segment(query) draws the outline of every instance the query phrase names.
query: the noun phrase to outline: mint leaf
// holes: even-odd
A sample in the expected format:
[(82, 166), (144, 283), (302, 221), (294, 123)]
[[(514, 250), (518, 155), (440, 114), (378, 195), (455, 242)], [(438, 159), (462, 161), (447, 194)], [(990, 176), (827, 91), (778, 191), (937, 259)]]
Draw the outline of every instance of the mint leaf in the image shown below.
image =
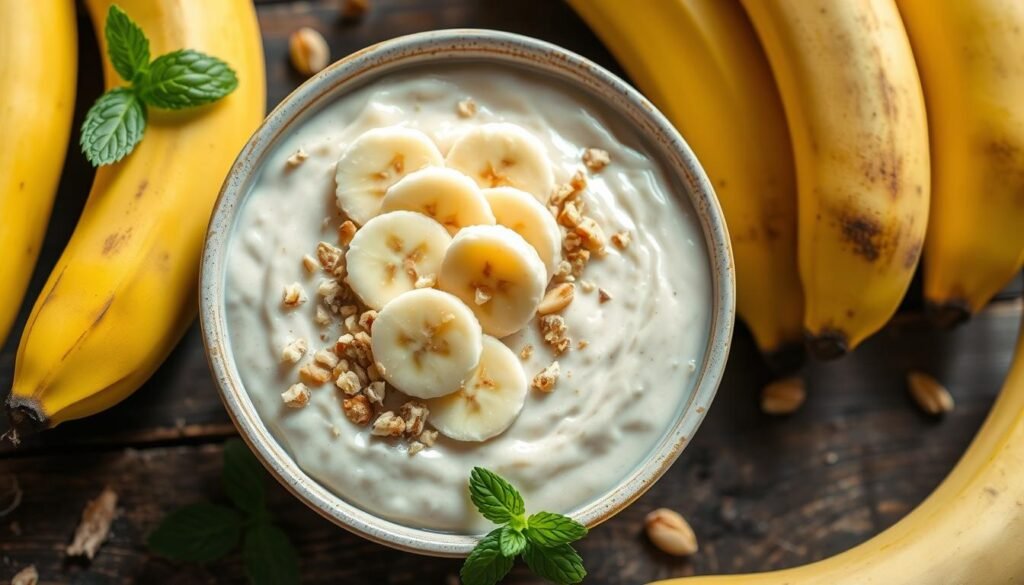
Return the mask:
[(81, 129), (80, 145), (87, 159), (95, 166), (110, 164), (118, 161), (131, 152), (142, 138), (146, 122), (146, 109), (131, 90), (124, 88), (119, 88), (107, 92), (100, 97), (87, 113)]
[(105, 35), (108, 55), (114, 68), (121, 77), (127, 81), (132, 81), (147, 68), (150, 58), (149, 41), (139, 26), (120, 8), (116, 5), (111, 5), (108, 11), (105, 27)]
[(581, 582), (587, 574), (580, 557), (570, 545), (566, 544), (557, 545), (553, 547), (542, 547), (533, 542), (527, 542), (523, 555), (524, 560), (534, 574), (560, 585), (572, 585)]
[(474, 467), (470, 474), (469, 488), (472, 501), (483, 516), (487, 519), (497, 524), (503, 524), (525, 513), (525, 505), (522, 497), (514, 487), (495, 473), (480, 467)]
[(485, 536), (477, 545), (466, 559), (460, 572), (463, 585), (493, 585), (499, 582), (509, 571), (513, 565), (515, 559), (502, 556), (500, 545), (500, 536), (502, 529), (497, 529)]
[(266, 516), (265, 503), (265, 493), (263, 477), (263, 468), (243, 441), (236, 439), (230, 439), (224, 444), (222, 478), (224, 491), (235, 505), (251, 519), (262, 519)]
[(148, 538), (148, 546), (155, 553), (170, 559), (181, 561), (208, 562), (221, 558), (237, 546), (240, 538), (242, 519), (236, 511), (229, 508), (207, 503), (200, 503), (182, 508), (168, 515)]
[(299, 568), (298, 557), (287, 536), (276, 526), (263, 522), (253, 526), (246, 532), (243, 550), (243, 558), (248, 576), (254, 585), (290, 585), (299, 583)]
[(526, 537), (533, 542), (543, 547), (550, 547), (555, 545), (571, 543), (585, 537), (588, 531), (586, 527), (573, 519), (564, 515), (547, 512), (540, 512), (529, 516), (527, 521)]
[(214, 57), (192, 50), (185, 49), (176, 51), (160, 56), (151, 63), (147, 72), (136, 83), (140, 98), (147, 104), (168, 109), (178, 109), (202, 105), (215, 101), (232, 92), (238, 85), (237, 75), (226, 63)]
[(509, 525), (505, 525), (501, 530), (499, 543), (502, 556), (513, 558), (517, 556), (522, 552), (526, 545), (526, 536), (521, 532)]

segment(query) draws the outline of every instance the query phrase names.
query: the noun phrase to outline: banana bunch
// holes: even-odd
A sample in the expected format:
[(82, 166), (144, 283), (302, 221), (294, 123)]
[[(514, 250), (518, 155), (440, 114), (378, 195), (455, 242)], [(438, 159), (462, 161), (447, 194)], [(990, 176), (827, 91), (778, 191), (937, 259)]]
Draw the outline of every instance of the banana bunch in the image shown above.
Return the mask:
[[(253, 5), (249, 0), (116, 0), (145, 30), (153, 50), (159, 53), (187, 47), (217, 55), (238, 71), (239, 88), (198, 115), (151, 111), (144, 139), (131, 155), (119, 163), (99, 168), (81, 219), (33, 309), (16, 355), (14, 382), (7, 406), (16, 429), (46, 428), (105, 409), (129, 395), (154, 372), (195, 317), (199, 258), (209, 215), (229, 165), (264, 114), (264, 68), (260, 35)], [(54, 32), (52, 2), (2, 3), (12, 14), (38, 12), (46, 14), (46, 44), (64, 43), (74, 28), (69, 24)], [(101, 31), (112, 0), (88, 0), (85, 4), (97, 30)], [(104, 47), (104, 69), (108, 88), (118, 85), (118, 77)], [(64, 7), (69, 21), (74, 22), (73, 8)], [(11, 21), (0, 13), (1, 28)]]
[(0, 126), (3, 130), (5, 145), (0, 150), (0, 247), (5, 253), (0, 264), (0, 346), (4, 342), (15, 318), (38, 255), (55, 196), (71, 128), (75, 99), (77, 60), (77, 25), (74, 0), (42, 0), (28, 3), (0, 2)]

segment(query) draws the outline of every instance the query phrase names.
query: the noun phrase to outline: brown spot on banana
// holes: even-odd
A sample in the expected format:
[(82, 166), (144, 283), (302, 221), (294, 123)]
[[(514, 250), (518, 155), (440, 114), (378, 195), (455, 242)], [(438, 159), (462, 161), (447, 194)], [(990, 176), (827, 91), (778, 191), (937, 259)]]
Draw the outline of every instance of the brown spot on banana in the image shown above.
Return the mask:
[(102, 252), (103, 256), (110, 256), (114, 254), (120, 249), (123, 244), (129, 240), (132, 234), (132, 228), (130, 227), (121, 232), (116, 232), (108, 236), (104, 241)]
[(870, 262), (876, 262), (880, 256), (884, 245), (883, 236), (884, 230), (880, 224), (874, 219), (859, 215), (849, 215), (844, 213), (840, 215), (839, 220), (840, 233), (843, 240), (850, 244), (854, 253)]

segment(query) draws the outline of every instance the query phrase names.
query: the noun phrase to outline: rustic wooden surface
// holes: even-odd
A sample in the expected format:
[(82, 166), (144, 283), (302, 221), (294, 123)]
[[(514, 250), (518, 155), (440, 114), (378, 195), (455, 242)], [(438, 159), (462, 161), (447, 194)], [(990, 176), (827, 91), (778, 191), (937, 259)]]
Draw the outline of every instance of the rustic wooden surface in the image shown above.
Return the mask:
[[(854, 354), (838, 362), (814, 365), (804, 370), (811, 393), (805, 408), (791, 417), (771, 418), (759, 413), (755, 396), (767, 376), (743, 327), (738, 329), (724, 383), (701, 431), (671, 471), (631, 508), (595, 530), (579, 547), (593, 583), (624, 584), (674, 576), (759, 570), (796, 565), (844, 550), (892, 524), (926, 496), (954, 464), (987, 412), (1006, 371), (1022, 312), (1020, 301), (1003, 299), (954, 333), (936, 333), (921, 322), (912, 300), (896, 322)], [(244, 583), (244, 574), (237, 556), (203, 567), (171, 563), (147, 554), (144, 538), (167, 511), (201, 499), (224, 500), (219, 485), (221, 443), (234, 432), (209, 377), (195, 327), (154, 378), (132, 398), (98, 417), (70, 424), (14, 447), (0, 446), (0, 493), (15, 479), (24, 493), (20, 506), (0, 520), (0, 580), (9, 578), (21, 567), (35, 562), (45, 583)], [(311, 25), (324, 32), (336, 57), (380, 40), (421, 30), (468, 26), (511, 30), (553, 41), (618, 70), (608, 53), (566, 6), (554, 0), (373, 0), (372, 10), (361, 23), (342, 23), (332, 3), (258, 2), (267, 58), (269, 105), (278, 102), (302, 80), (287, 66), (287, 34), (299, 26)], [(304, 583), (448, 583), (458, 571), (459, 561), (416, 557), (369, 543), (330, 524), (273, 485), (271, 491), (272, 510), (299, 549)], [(37, 291), (73, 227), (90, 185), (91, 173), (75, 150), (67, 162), (56, 210), (30, 296)], [(86, 502), (109, 484), (120, 494), (120, 513), (111, 536), (93, 563), (65, 559), (63, 553)], [(700, 539), (701, 551), (689, 561), (668, 557), (650, 546), (641, 533), (644, 514), (660, 505), (677, 509), (690, 520)], [(949, 386), (958, 404), (955, 411), (940, 421), (919, 414), (907, 396), (902, 377), (912, 367), (933, 373)], [(95, 38), (83, 16), (80, 106), (90, 103), (100, 91)], [(17, 333), (0, 351), (0, 385), (10, 384)], [(535, 583), (526, 573), (517, 568), (509, 583)], [(1007, 298), (1020, 290), (1019, 278)]]

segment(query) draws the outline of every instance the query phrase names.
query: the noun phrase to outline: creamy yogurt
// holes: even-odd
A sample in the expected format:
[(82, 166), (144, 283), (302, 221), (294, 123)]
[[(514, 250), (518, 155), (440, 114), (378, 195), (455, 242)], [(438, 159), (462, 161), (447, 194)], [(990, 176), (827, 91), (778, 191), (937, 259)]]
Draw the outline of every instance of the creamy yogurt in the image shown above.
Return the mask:
[[(675, 194), (662, 166), (648, 157), (636, 132), (615, 123), (604, 107), (561, 82), (504, 65), (459, 65), (402, 70), (345, 95), (297, 127), (268, 158), (237, 220), (228, 255), (226, 307), (229, 341), (243, 384), (266, 425), (303, 470), (350, 503), (389, 520), (412, 527), (460, 533), (478, 533), (488, 525), (468, 501), (467, 480), (472, 466), (484, 466), (507, 478), (523, 492), (528, 509), (568, 513), (607, 494), (643, 462), (677, 419), (694, 389), (710, 333), (711, 277), (698, 219), (683, 194)], [(296, 337), (309, 340), (310, 352), (332, 345), (344, 326), (318, 327), (315, 322), (317, 276), (306, 273), (299, 260), (322, 240), (334, 243), (342, 217), (335, 204), (334, 165), (347, 144), (369, 128), (404, 124), (429, 134), (443, 151), (469, 126), (496, 121), (516, 123), (541, 138), (553, 163), (558, 183), (565, 183), (581, 165), (581, 154), (590, 146), (608, 151), (612, 164), (590, 177), (586, 193), (587, 211), (608, 234), (628, 230), (632, 241), (624, 251), (609, 245), (607, 257), (592, 259), (581, 277), (610, 292), (612, 300), (601, 304), (597, 293), (577, 289), (575, 300), (564, 312), (574, 349), (554, 359), (535, 324), (503, 340), (516, 352), (529, 343), (536, 351), (523, 363), (528, 379), (557, 359), (562, 375), (553, 393), (530, 392), (520, 416), (506, 432), (484, 443), (462, 443), (440, 436), (434, 446), (410, 457), (406, 444), (385, 440), (348, 421), (341, 410), (341, 394), (331, 384), (312, 390), (309, 406), (293, 410), (282, 405), (281, 393), (297, 380), (297, 366), (280, 363), (281, 348)], [(296, 281), (304, 283), (311, 300), (294, 311), (281, 311), (282, 287)], [(469, 96), (479, 106), (475, 117), (457, 116), (455, 104)], [(293, 168), (285, 161), (301, 147), (310, 157)], [(393, 390), (387, 404), (396, 407), (404, 399)]]

